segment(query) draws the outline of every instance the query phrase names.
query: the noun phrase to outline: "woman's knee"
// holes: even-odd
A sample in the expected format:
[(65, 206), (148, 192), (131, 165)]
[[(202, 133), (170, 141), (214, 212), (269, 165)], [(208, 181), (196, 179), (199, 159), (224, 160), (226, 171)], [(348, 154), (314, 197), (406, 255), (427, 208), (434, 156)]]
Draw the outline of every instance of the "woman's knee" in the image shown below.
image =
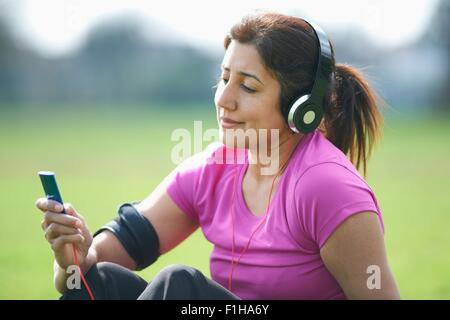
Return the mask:
[(188, 299), (198, 300), (196, 299), (205, 299), (220, 300), (239, 299), (239, 298), (216, 282), (210, 280), (204, 276), (202, 272), (195, 268), (179, 264), (174, 264), (166, 267), (161, 270), (150, 283), (138, 299), (160, 300), (173, 299), (181, 300)]
[(178, 280), (188, 280), (197, 279), (198, 277), (202, 275), (202, 274), (198, 269), (188, 266), (180, 264), (173, 264), (164, 268), (157, 274), (155, 278), (173, 279)]
[(173, 264), (162, 269), (153, 279), (142, 294), (139, 299), (149, 300), (184, 299), (194, 299), (198, 298), (203, 283), (205, 282), (204, 277), (200, 271), (192, 267), (179, 264)]
[(90, 268), (86, 274), (86, 277), (88, 277), (88, 279), (91, 274), (93, 274), (97, 273), (105, 276), (106, 275), (108, 276), (116, 274), (120, 272), (130, 272), (130, 270), (118, 264), (110, 262), (104, 262), (99, 262), (94, 265)]

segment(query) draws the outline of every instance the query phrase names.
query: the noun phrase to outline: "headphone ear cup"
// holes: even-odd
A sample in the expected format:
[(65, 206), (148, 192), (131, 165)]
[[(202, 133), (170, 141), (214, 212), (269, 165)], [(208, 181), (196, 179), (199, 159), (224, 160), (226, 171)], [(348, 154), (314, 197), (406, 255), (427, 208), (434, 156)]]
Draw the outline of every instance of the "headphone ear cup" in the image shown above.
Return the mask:
[[(291, 118), (290, 116), (291, 121), (297, 130), (302, 133), (307, 133), (312, 131), (316, 129), (319, 125), (322, 119), (323, 115), (322, 109), (315, 104), (307, 100), (298, 105), (293, 112)], [(291, 129), (295, 130), (291, 126)], [(293, 107), (296, 105), (294, 103)]]
[(322, 109), (320, 107), (310, 100), (310, 95), (304, 95), (294, 101), (289, 110), (288, 117), (288, 125), (294, 132), (298, 132), (307, 133), (312, 131), (318, 127), (322, 119), (323, 115)]

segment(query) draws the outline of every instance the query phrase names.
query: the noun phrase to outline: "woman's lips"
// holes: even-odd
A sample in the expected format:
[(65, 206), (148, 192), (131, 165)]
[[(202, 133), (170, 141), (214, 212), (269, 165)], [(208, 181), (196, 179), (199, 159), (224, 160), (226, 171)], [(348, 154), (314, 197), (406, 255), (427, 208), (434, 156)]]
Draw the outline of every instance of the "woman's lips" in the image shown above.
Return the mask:
[(238, 122), (228, 118), (222, 117), (220, 119), (220, 125), (224, 128), (232, 128), (239, 125), (245, 123), (243, 122)]

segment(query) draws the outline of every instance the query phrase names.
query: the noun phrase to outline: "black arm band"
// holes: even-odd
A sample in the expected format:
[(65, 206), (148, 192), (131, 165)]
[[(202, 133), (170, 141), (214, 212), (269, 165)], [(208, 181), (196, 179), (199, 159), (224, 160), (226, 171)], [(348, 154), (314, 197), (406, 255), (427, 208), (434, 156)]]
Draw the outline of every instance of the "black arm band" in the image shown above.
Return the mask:
[(94, 237), (103, 231), (108, 230), (116, 236), (130, 256), (133, 258), (136, 263), (136, 269), (141, 270), (147, 267), (156, 261), (160, 255), (159, 248), (159, 239), (154, 228), (147, 218), (140, 214), (132, 204), (128, 203), (123, 203), (118, 209), (118, 217), (113, 220), (98, 230), (94, 235)]

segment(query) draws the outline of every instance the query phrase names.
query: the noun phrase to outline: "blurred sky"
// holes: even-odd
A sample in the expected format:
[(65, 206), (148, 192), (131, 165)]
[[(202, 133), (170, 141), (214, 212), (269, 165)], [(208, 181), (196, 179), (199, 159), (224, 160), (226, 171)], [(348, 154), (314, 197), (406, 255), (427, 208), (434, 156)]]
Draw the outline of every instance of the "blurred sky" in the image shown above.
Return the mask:
[(175, 1), (171, 0), (159, 1), (117, 0), (102, 1), (97, 0), (0, 0), (0, 10), (9, 9), (15, 25), (13, 29), (45, 55), (59, 55), (76, 48), (91, 27), (103, 19), (125, 13), (141, 15), (144, 19), (149, 17), (171, 31), (194, 45), (213, 50), (221, 49), (223, 37), (231, 25), (247, 13), (256, 9), (273, 10), (283, 13), (299, 15), (320, 23), (328, 33), (333, 28), (358, 28), (379, 44), (394, 47), (413, 41), (423, 32), (437, 3), (437, 0), (417, 0), (403, 1), (381, 0), (345, 0), (335, 1), (331, 0), (285, 1), (268, 0), (260, 1), (255, 0), (227, 1)]

